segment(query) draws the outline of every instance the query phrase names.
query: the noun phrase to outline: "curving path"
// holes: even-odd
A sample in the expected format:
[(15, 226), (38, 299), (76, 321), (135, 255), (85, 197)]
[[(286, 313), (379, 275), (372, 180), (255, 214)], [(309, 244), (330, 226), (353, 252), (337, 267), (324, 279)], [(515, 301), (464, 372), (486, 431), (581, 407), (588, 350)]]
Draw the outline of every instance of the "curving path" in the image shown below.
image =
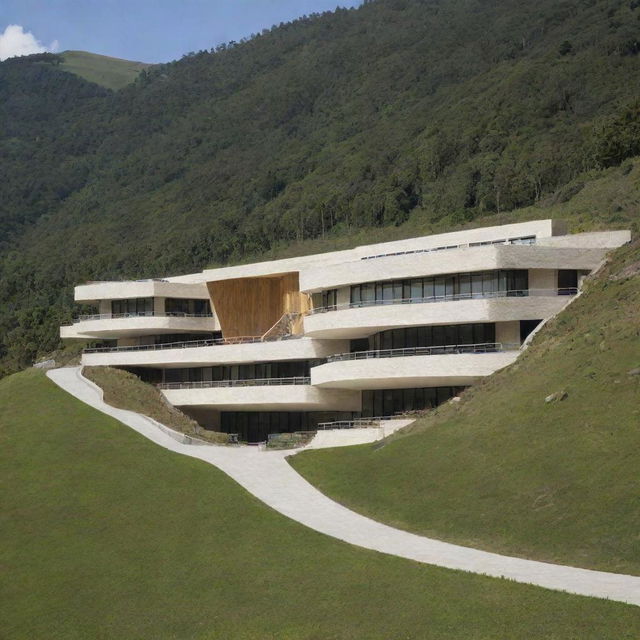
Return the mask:
[(216, 466), (269, 506), (286, 516), (320, 532), (358, 546), (424, 563), (532, 584), (546, 588), (640, 605), (640, 577), (589, 570), (505, 556), (427, 538), (390, 527), (353, 512), (328, 498), (295, 472), (285, 459), (291, 451), (262, 451), (252, 447), (223, 447), (183, 444), (181, 435), (140, 414), (115, 408), (103, 402), (101, 389), (82, 376), (80, 367), (49, 370), (47, 374), (57, 385), (77, 398), (102, 412), (115, 418), (157, 444), (177, 453), (197, 458)]

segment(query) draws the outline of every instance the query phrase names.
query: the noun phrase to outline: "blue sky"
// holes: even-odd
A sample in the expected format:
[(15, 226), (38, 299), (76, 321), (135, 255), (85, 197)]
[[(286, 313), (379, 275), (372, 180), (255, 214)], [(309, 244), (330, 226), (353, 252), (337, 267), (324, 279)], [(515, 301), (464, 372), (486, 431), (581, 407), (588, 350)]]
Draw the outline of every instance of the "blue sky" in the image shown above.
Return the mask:
[(239, 39), (281, 22), (288, 21), (305, 14), (333, 9), (337, 6), (357, 6), (361, 0), (0, 0), (0, 35), (10, 24), (19, 25), (46, 48), (85, 50), (106, 55), (148, 62), (164, 62), (179, 58), (185, 53), (213, 47), (220, 43)]

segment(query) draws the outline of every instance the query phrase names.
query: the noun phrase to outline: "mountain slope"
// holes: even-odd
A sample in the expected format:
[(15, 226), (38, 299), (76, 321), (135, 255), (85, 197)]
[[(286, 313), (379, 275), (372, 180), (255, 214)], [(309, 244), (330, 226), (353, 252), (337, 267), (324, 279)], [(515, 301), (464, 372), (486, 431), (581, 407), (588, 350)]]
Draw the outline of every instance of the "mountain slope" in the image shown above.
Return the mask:
[(70, 51), (60, 53), (62, 60), (60, 67), (64, 70), (77, 75), (86, 80), (97, 84), (109, 89), (118, 90), (131, 83), (136, 79), (142, 70), (152, 66), (146, 63), (132, 61), (80, 51)]
[[(71, 284), (87, 279), (154, 276), (237, 260), (309, 238), (339, 238), (364, 228), (450, 228), (540, 202), (552, 194), (568, 199), (564, 186), (639, 154), (637, 87), (630, 81), (640, 70), (636, 40), (640, 10), (636, 3), (582, 0), (543, 0), (534, 6), (512, 0), (376, 0), (356, 9), (308, 17), (267, 31), (243, 43), (226, 46), (143, 71), (135, 82), (114, 93), (66, 73), (44, 55), (0, 63), (0, 116), (7, 125), (0, 135), (4, 179), (0, 181), (0, 310), (1, 355), (11, 370), (56, 345), (55, 325), (69, 314)], [(603, 213), (586, 224), (630, 226), (638, 204)]]
[[(638, 473), (640, 458), (640, 239), (617, 251), (607, 268), (587, 285), (585, 293), (538, 333), (529, 349), (513, 364), (464, 393), (461, 402), (438, 409), (382, 448), (370, 446), (303, 453), (291, 459), (292, 465), (325, 493), (356, 510), (399, 527), (457, 543), (540, 560), (639, 575), (640, 571), (640, 510), (638, 502)], [(546, 396), (563, 391), (569, 395), (562, 401), (545, 403)]]
[(425, 566), (350, 546), (310, 530), (268, 509), (213, 466), (166, 451), (61, 391), (39, 371), (31, 370), (0, 380), (0, 459), (2, 503), (0, 534), (0, 612), (3, 638), (83, 639), (88, 638), (219, 638), (245, 640), (379, 639), (398, 638), (492, 640), (499, 637), (527, 640), (556, 638), (588, 640), (609, 637), (632, 640), (640, 634), (638, 607), (559, 593), (516, 583)]

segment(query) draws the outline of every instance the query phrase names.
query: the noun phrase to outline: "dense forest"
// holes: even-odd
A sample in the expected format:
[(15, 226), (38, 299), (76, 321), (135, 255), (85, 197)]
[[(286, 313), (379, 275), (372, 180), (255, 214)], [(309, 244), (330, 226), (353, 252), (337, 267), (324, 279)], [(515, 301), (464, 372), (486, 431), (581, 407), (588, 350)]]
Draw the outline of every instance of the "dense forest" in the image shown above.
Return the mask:
[[(370, 0), (358, 8), (314, 15), (253, 35), (245, 41), (185, 55), (180, 61), (148, 68), (132, 84), (113, 92), (62, 70), (58, 56), (44, 53), (0, 63), (0, 374), (26, 365), (57, 346), (58, 325), (72, 316), (72, 285), (91, 279), (156, 276), (199, 270), (204, 266), (244, 260), (273, 249), (315, 238), (344, 239), (363, 229), (400, 229), (409, 224), (425, 230), (451, 228), (573, 193), (600, 173), (640, 154), (640, 0), (541, 0), (535, 4), (514, 0)], [(636, 226), (633, 212), (607, 211), (600, 221)]]

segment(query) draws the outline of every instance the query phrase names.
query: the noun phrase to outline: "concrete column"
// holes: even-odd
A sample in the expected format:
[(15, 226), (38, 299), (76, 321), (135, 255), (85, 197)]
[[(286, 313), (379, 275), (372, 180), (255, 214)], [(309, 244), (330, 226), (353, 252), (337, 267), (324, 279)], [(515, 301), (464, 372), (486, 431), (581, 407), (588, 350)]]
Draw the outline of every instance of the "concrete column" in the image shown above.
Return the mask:
[(106, 314), (110, 314), (111, 312), (111, 300), (100, 300), (99, 303), (99, 313), (104, 315)]
[(520, 344), (520, 321), (509, 321), (507, 322), (496, 322), (495, 340), (497, 343), (510, 344)]
[(545, 290), (552, 289), (557, 289), (557, 270), (553, 269), (529, 269), (529, 289), (541, 289)]
[(154, 314), (159, 315), (164, 314), (165, 312), (165, 298), (163, 297), (155, 297), (154, 300)]

